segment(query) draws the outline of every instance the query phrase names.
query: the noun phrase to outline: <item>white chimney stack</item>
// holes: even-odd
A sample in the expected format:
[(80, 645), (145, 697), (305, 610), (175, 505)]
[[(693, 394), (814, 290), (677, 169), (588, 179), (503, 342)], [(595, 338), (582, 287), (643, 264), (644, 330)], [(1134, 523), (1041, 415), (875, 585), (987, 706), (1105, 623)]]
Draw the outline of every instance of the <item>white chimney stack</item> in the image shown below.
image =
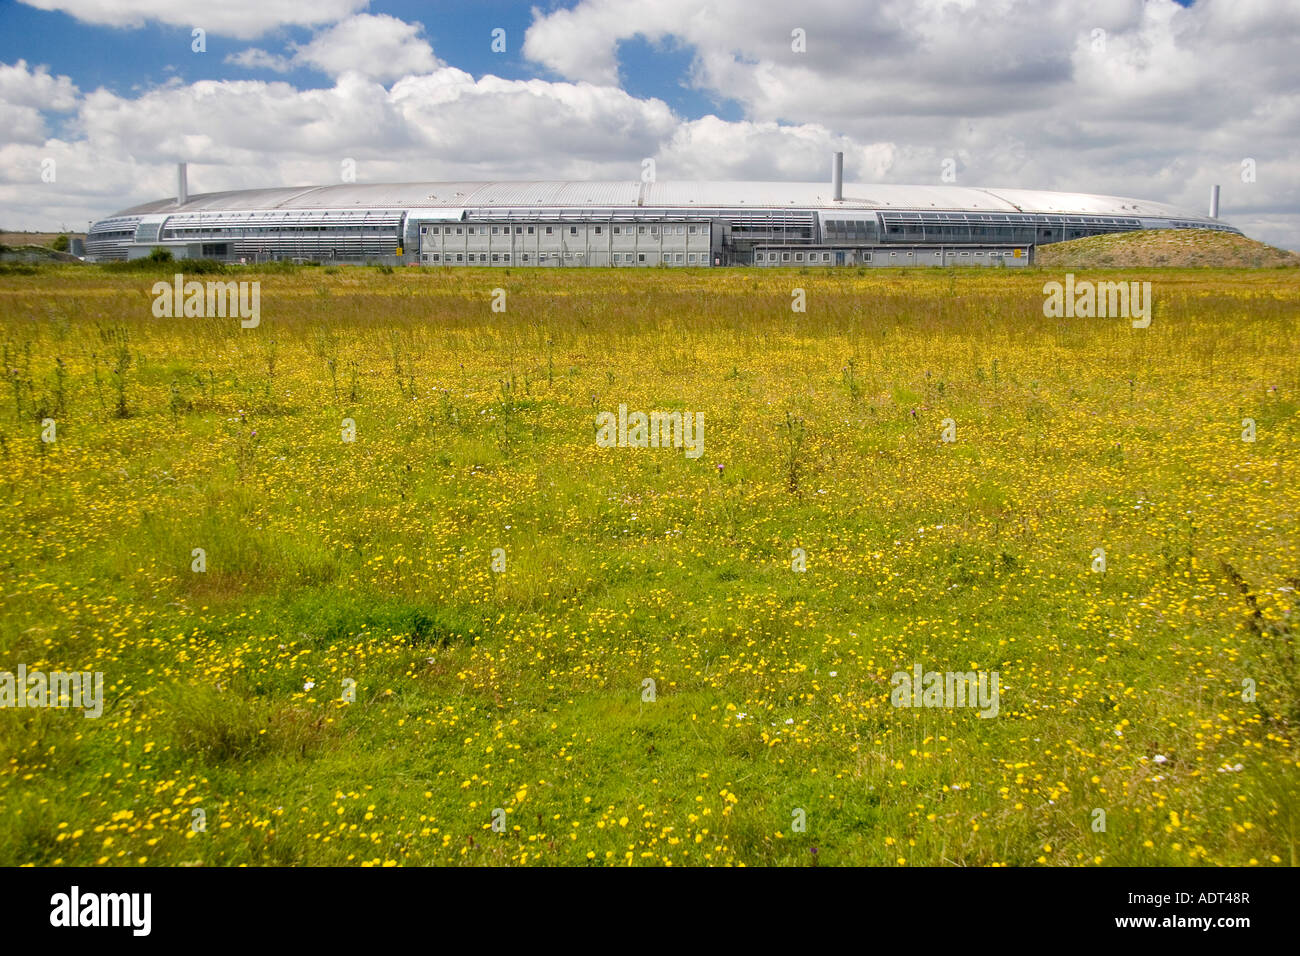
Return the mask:
[(177, 167), (177, 205), (181, 206), (188, 202), (187, 173), (187, 163), (179, 163)]
[(1210, 218), (1218, 219), (1219, 211), (1220, 185), (1212, 185), (1210, 193), (1210, 205), (1209, 214)]
[(834, 201), (842, 201), (843, 197), (843, 152), (838, 151), (833, 153), (832, 174), (832, 189)]

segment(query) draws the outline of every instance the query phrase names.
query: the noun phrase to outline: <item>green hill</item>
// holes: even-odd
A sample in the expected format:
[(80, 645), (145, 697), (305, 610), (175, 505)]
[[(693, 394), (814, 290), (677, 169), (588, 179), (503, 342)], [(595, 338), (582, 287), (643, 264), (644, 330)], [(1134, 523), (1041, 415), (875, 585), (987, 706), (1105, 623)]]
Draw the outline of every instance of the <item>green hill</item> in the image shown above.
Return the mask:
[(1200, 229), (1180, 230), (1146, 230), (1084, 238), (1043, 246), (1036, 251), (1035, 264), (1044, 268), (1175, 267), (1262, 268), (1300, 266), (1300, 255), (1273, 247), (1243, 236)]
[(15, 247), (0, 245), (0, 263), (11, 264), (78, 263), (82, 261), (77, 257), (68, 253), (59, 252), (44, 246), (28, 244)]

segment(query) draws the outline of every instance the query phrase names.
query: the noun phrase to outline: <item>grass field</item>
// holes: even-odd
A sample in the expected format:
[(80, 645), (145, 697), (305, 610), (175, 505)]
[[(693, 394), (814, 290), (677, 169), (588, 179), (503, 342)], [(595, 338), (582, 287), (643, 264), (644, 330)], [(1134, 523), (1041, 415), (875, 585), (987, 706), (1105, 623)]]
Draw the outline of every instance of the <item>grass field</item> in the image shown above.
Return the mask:
[[(56, 267), (0, 274), (0, 325), (6, 377), (0, 397), (0, 671), (103, 671), (104, 715), (92, 720), (71, 709), (0, 709), (0, 864), (1296, 865), (1300, 680), (1295, 657), (1300, 499), (1300, 274), (1295, 270), (1181, 270), (1111, 275), (1153, 282), (1155, 319), (1143, 330), (1122, 319), (1044, 319), (1043, 271), (288, 270), (221, 277), (262, 282), (259, 327), (230, 318), (154, 318), (150, 285), (180, 268), (160, 265), (156, 273)], [(1000, 712), (891, 706), (891, 674), (924, 670), (998, 672)], [(703, 414), (703, 450), (596, 447), (595, 416), (619, 407)], [(791, 311), (793, 289), (805, 290), (807, 312)]]

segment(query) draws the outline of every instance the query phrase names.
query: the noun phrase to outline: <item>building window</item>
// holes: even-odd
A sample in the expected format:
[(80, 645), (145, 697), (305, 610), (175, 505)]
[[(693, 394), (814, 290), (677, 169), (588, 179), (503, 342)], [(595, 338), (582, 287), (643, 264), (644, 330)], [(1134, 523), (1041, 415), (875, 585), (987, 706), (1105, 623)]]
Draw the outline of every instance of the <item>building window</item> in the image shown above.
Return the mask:
[(694, 263), (697, 261), (697, 257), (695, 253), (689, 253), (688, 256), (688, 263)]
[(529, 235), (533, 235), (534, 233), (534, 227), (530, 225), (530, 226), (527, 227), (527, 234)]
[(499, 235), (499, 227), (495, 226), (491, 226), (491, 235)]
[(658, 235), (658, 226), (650, 226), (650, 235)]
[(802, 252), (796, 253), (795, 260), (801, 262), (803, 261), (803, 254)]
[(691, 224), (688, 228), (688, 234), (692, 235), (696, 235), (696, 226)]
[[(646, 262), (646, 257), (644, 253), (640, 253), (642, 254), (638, 254), (638, 262)], [(641, 227), (642, 229), (645, 227)]]
[(456, 257), (456, 261), (459, 262), (465, 261), (464, 260), (463, 254), (457, 254)]
[(782, 261), (790, 261), (790, 253), (785, 251), (782, 255)]
[(594, 227), (594, 231), (596, 235), (602, 235), (602, 226), (598, 225)]
[(617, 226), (612, 226), (612, 235), (621, 235), (621, 227)]
[(577, 236), (577, 230), (576, 226), (571, 226), (569, 231), (571, 236)]
[(492, 261), (494, 262), (498, 262), (499, 260), (499, 255), (494, 253), (493, 255), (492, 253)]
[(553, 235), (553, 227), (549, 226), (545, 226), (545, 235)]
[(646, 233), (646, 227), (643, 225), (639, 225), (637, 228), (638, 234), (643, 235)]
[(682, 253), (675, 253), (675, 261), (679, 263), (683, 262), (684, 258)]
[(523, 254), (522, 255), (522, 261), (524, 262), (528, 262), (529, 260), (529, 254), (525, 253)]
[(461, 236), (462, 232), (462, 227), (456, 227), (456, 234)]

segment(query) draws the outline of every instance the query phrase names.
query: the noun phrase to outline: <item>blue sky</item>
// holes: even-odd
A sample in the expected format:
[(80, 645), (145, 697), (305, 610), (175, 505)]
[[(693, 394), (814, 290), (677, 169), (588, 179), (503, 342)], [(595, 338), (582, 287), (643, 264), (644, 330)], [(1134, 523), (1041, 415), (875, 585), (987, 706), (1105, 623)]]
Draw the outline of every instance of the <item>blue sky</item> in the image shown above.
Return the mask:
[[(121, 96), (175, 79), (190, 83), (200, 80), (244, 79), (281, 80), (301, 86), (325, 83), (329, 78), (317, 69), (299, 68), (282, 74), (265, 69), (243, 69), (224, 62), (226, 57), (249, 46), (249, 42), (213, 33), (206, 38), (207, 56), (191, 56), (192, 28), (148, 22), (137, 28), (116, 28), (81, 22), (65, 12), (40, 10), (15, 0), (0, 0), (0, 62), (26, 61), (48, 65), (54, 73), (68, 75), (84, 90), (103, 86)], [(510, 79), (524, 79), (547, 74), (521, 56), (521, 43), (535, 7), (544, 11), (573, 7), (576, 3), (484, 1), (471, 3), (406, 0), (402, 2), (371, 2), (366, 11), (421, 24), (439, 58), (478, 77), (491, 74)], [(671, 40), (657, 43), (634, 36), (618, 44), (623, 88), (637, 96), (660, 98), (685, 116), (697, 117), (713, 113), (727, 119), (739, 119), (741, 111), (736, 102), (691, 89), (686, 82), (692, 57), (690, 49)], [(283, 26), (269, 36), (283, 43), (306, 43), (314, 32), (307, 27)], [(506, 52), (493, 52), (490, 47), (493, 29), (506, 30)]]
[[(283, 79), (298, 84), (320, 83), (328, 78), (314, 70), (297, 70), (283, 76), (268, 70), (242, 70), (224, 62), (225, 57), (247, 47), (250, 42), (216, 34), (207, 36), (207, 56), (191, 56), (191, 28), (150, 22), (134, 28), (116, 28), (81, 22), (65, 12), (40, 10), (15, 0), (0, 0), (0, 61), (13, 62), (21, 58), (50, 66), (53, 72), (69, 75), (82, 88), (103, 86), (124, 96), (143, 85), (156, 85), (176, 76), (185, 82), (233, 78)], [(475, 3), (415, 2), (370, 2), (367, 12), (388, 14), (409, 22), (421, 22), (440, 57), (475, 75), (491, 73), (510, 78), (527, 78), (537, 71), (521, 59), (517, 43), (509, 44), (505, 55), (489, 51), (490, 30), (500, 26), (509, 36), (521, 39), (531, 19), (530, 4), (493, 1)], [(285, 42), (307, 42), (313, 30), (288, 24), (259, 39), (264, 45), (270, 37)], [(557, 6), (540, 2), (539, 7)], [(201, 15), (194, 25), (202, 26)]]
[[(73, 223), (171, 193), (175, 161), (189, 161), (193, 191), (337, 181), (341, 160), (354, 159), (362, 181), (469, 178), (635, 179), (644, 158), (655, 158), (661, 179), (821, 180), (832, 150), (843, 150), (849, 182), (935, 183), (950, 160), (960, 185), (1016, 186), (1139, 197), (1202, 213), (1210, 184), (1223, 184), (1223, 217), (1261, 239), (1300, 247), (1300, 165), (1294, 129), (1300, 128), (1300, 73), (1292, 66), (1300, 38), (1300, 5), (1293, 0), (893, 0), (577, 0), (555, 3), (310, 0), (0, 0), (0, 208), (10, 229)], [(191, 52), (193, 26), (206, 28), (206, 53)], [(495, 28), (506, 30), (506, 53), (490, 49)], [(40, 169), (53, 161), (58, 181), (43, 182)]]

